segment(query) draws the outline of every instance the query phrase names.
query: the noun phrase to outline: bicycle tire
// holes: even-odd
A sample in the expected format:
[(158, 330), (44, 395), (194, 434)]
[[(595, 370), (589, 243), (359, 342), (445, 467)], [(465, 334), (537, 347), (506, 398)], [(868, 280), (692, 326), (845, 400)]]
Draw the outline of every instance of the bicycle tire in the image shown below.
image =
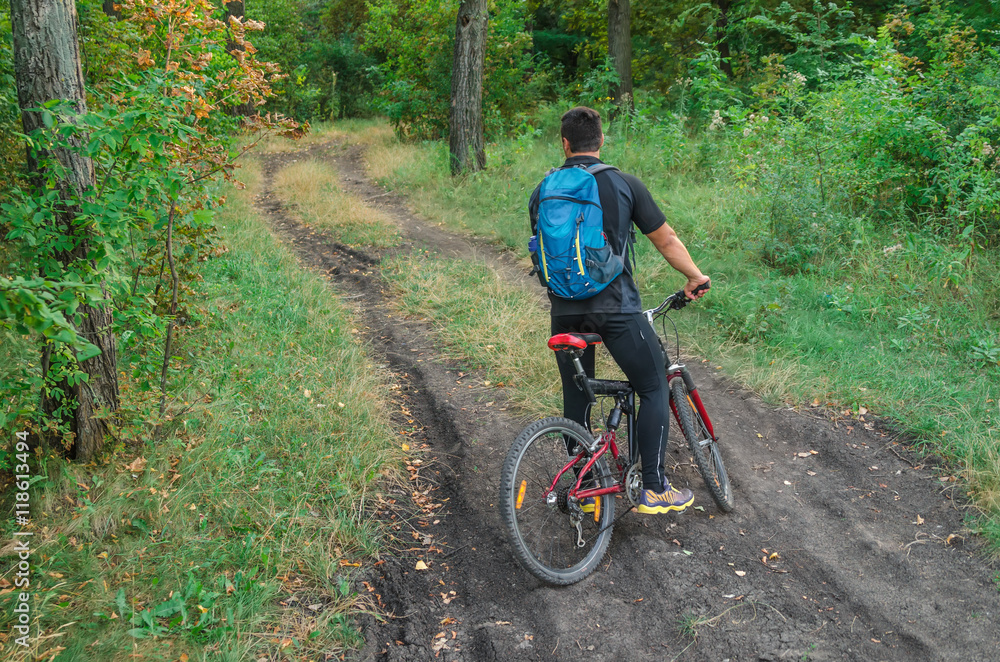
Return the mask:
[(694, 458), (695, 462), (712, 497), (721, 510), (728, 512), (732, 511), (734, 504), (732, 488), (721, 455), (718, 445), (712, 437), (700, 414), (690, 398), (688, 389), (682, 378), (676, 377), (670, 380), (670, 391), (683, 435)]
[[(583, 444), (590, 444), (593, 437), (583, 426), (566, 418), (550, 417), (531, 424), (520, 433), (511, 446), (501, 472), (499, 506), (507, 534), (518, 561), (526, 570), (544, 582), (555, 585), (569, 585), (584, 579), (600, 565), (609, 545), (614, 519), (614, 495), (598, 496), (599, 509), (595, 508), (596, 520), (593, 513), (585, 513), (579, 525), (586, 544), (582, 547), (577, 546), (578, 530), (571, 520), (571, 510), (565, 496), (576, 480), (575, 472), (567, 471), (556, 486), (556, 503), (551, 505), (546, 502), (546, 494), (555, 476), (569, 460), (564, 439), (569, 438)], [(615, 482), (603, 457), (596, 461), (592, 470), (592, 479), (602, 487), (611, 487)]]

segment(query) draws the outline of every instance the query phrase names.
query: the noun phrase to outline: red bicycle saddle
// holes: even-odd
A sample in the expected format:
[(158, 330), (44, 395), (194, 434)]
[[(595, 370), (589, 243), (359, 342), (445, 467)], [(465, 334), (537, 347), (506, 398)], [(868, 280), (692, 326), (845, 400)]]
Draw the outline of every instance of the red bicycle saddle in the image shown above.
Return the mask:
[(589, 345), (593, 345), (602, 343), (602, 339), (599, 334), (591, 333), (563, 333), (552, 336), (548, 341), (548, 347), (554, 351), (558, 351), (572, 349), (586, 349)]

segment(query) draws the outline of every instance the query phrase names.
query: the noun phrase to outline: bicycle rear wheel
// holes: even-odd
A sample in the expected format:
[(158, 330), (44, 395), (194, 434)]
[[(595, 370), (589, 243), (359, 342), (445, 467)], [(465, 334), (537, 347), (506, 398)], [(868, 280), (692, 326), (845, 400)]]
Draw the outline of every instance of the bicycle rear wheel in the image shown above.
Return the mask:
[(687, 387), (682, 378), (676, 377), (670, 380), (671, 398), (675, 408), (682, 432), (693, 455), (696, 464), (714, 500), (723, 512), (730, 512), (734, 507), (733, 493), (718, 445), (710, 434), (704, 421), (691, 399)]
[[(557, 585), (568, 585), (582, 580), (598, 567), (608, 548), (614, 519), (614, 495), (599, 496), (587, 513), (566, 498), (578, 477), (572, 469), (562, 475), (550, 495), (549, 488), (558, 473), (571, 459), (567, 453), (566, 440), (575, 441), (577, 450), (594, 439), (580, 424), (565, 418), (551, 417), (531, 424), (520, 433), (512, 445), (502, 469), (499, 502), (502, 517), (516, 557), (523, 567), (544, 582)], [(604, 459), (599, 458), (584, 483), (611, 488), (614, 480)], [(582, 458), (576, 467), (582, 469), (584, 463)]]

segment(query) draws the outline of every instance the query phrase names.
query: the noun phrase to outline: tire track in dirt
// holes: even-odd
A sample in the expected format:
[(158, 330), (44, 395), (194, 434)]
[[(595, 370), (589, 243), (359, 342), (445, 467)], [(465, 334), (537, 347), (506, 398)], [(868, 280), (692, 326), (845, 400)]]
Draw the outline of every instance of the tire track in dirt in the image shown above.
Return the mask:
[[(269, 156), (265, 162), (265, 192), (258, 202), (275, 229), (307, 265), (331, 276), (338, 290), (353, 296), (373, 349), (401, 378), (403, 403), (419, 430), (410, 445), (428, 445), (422, 474), (437, 483), (431, 498), (444, 506), (438, 515), (415, 512), (413, 532), (401, 523), (397, 548), (367, 579), (391, 618), (367, 621), (362, 660), (803, 660), (994, 660), (1000, 658), (1000, 595), (992, 580), (996, 572), (980, 555), (980, 543), (963, 528), (961, 498), (933, 472), (933, 460), (912, 457), (882, 422), (832, 419), (817, 410), (802, 413), (767, 406), (696, 359), (691, 367), (721, 438), (737, 501), (730, 515), (719, 513), (681, 447), (670, 443), (678, 482), (691, 487), (703, 509), (674, 517), (625, 516), (618, 524), (602, 569), (577, 585), (557, 589), (540, 584), (514, 563), (495, 508), (500, 466), (512, 440), (527, 421), (483, 403), (503, 396), (474, 386), (483, 380), (473, 373), (463, 377), (433, 349), (433, 330), (422, 322), (398, 318), (377, 271), (381, 252), (351, 250), (290, 218), (269, 188), (273, 175), (290, 159), (311, 155), (338, 167), (345, 190), (372, 201), (397, 222), (406, 242), (398, 252), (424, 246), (440, 254), (487, 261), (515, 282), (530, 282), (514, 261), (485, 245), (454, 235), (410, 214), (404, 200), (369, 183), (362, 172), (359, 148), (327, 143), (302, 152)], [(383, 517), (399, 516), (410, 493), (390, 493), (397, 503), (378, 507)], [(413, 545), (425, 531), (433, 543)], [(430, 569), (414, 570), (418, 558)]]

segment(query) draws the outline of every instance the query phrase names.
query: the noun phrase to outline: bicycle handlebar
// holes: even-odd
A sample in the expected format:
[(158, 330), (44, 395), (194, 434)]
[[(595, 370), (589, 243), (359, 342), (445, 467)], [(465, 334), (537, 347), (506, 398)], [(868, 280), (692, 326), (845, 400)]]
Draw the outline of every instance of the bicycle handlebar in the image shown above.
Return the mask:
[[(649, 319), (665, 310), (679, 310), (694, 300), (687, 297), (686, 292), (682, 289), (667, 297), (657, 308), (644, 311), (644, 315)], [(696, 288), (692, 293), (697, 293), (711, 288), (709, 283), (704, 283)]]

